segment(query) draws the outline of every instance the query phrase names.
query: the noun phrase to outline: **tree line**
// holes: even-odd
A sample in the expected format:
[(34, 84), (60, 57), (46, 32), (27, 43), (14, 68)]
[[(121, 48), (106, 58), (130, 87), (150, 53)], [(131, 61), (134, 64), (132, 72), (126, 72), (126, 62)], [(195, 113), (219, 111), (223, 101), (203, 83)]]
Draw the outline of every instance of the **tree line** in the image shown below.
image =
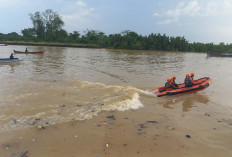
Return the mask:
[(152, 50), (175, 51), (180, 51), (203, 52), (211, 51), (216, 52), (232, 52), (232, 44), (225, 44), (222, 42), (219, 44), (208, 43), (206, 44), (198, 42), (190, 43), (183, 37), (178, 36), (176, 37), (169, 37), (164, 34), (156, 33), (157, 34), (152, 33), (146, 36), (140, 35), (133, 31), (125, 30), (120, 33), (106, 35), (105, 33), (97, 30), (85, 30), (81, 35), (78, 31), (74, 31), (70, 33), (63, 29), (64, 23), (61, 16), (56, 12), (55, 12), (50, 9), (48, 9), (44, 12), (36, 12), (33, 14), (29, 14), (30, 18), (32, 22), (33, 26), (32, 28), (26, 28), (21, 31), (22, 36), (15, 32), (4, 34), (0, 33), (0, 41), (8, 41), (47, 42), (70, 43), (77, 44), (81, 44), (96, 45), (103, 48), (125, 49), (142, 50)]

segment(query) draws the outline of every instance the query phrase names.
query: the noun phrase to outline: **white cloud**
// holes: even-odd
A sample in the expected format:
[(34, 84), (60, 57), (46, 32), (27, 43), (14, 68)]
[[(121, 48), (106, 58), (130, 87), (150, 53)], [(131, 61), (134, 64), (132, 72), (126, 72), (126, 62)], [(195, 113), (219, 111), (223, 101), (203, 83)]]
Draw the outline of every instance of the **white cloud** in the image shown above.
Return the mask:
[(169, 19), (162, 21), (161, 21), (157, 24), (169, 24), (175, 22), (179, 21), (178, 20), (178, 18), (171, 18), (173, 19)]
[(159, 17), (160, 15), (160, 14), (156, 12), (152, 14), (154, 15), (152, 16), (156, 16)]
[(61, 16), (65, 19), (63, 20), (79, 20), (86, 17), (90, 15), (94, 12), (95, 9), (93, 8), (87, 8), (85, 9), (79, 9), (79, 11), (78, 12), (74, 12), (71, 14), (67, 14), (65, 16), (65, 14)]
[(89, 28), (94, 26), (94, 19), (98, 18), (97, 17), (96, 9), (92, 7), (89, 7), (87, 3), (86, 4), (83, 0), (79, 0), (74, 3), (69, 3), (71, 4), (67, 6), (63, 9), (63, 13), (62, 16), (66, 26), (65, 27), (69, 30), (67, 31), (72, 31), (76, 30)]
[(88, 5), (86, 3), (81, 0), (80, 0), (76, 2), (76, 5), (82, 7), (86, 7)]
[(204, 3), (200, 3), (199, 0), (192, 0), (187, 3), (181, 2), (173, 9), (171, 9), (161, 12), (157, 12), (153, 13), (153, 16), (155, 16), (159, 15), (159, 17), (163, 17), (165, 19), (161, 21), (159, 21), (159, 24), (169, 24), (174, 22), (178, 22), (181, 17), (204, 17), (209, 16), (207, 17), (231, 15), (232, 13), (232, 1), (228, 0), (216, 1), (218, 0), (213, 0), (205, 4)]

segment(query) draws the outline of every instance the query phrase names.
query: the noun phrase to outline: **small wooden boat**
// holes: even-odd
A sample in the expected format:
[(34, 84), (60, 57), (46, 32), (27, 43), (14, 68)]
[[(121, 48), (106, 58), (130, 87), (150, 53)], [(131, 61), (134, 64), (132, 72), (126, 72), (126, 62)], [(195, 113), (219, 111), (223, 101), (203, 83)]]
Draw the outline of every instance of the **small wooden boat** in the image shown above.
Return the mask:
[(158, 97), (174, 95), (187, 94), (188, 94), (196, 92), (203, 90), (208, 87), (209, 87), (209, 85), (212, 81), (212, 79), (208, 77), (204, 77), (194, 81), (195, 83), (195, 85), (191, 87), (185, 87), (185, 84), (179, 84), (177, 89), (173, 89), (171, 88), (167, 89), (164, 87), (163, 86), (158, 88), (157, 90), (153, 91), (153, 94), (157, 95)]
[(207, 56), (210, 57), (232, 57), (232, 54), (230, 53), (231, 54), (227, 53), (221, 53), (211, 52), (207, 52)]
[(7, 44), (0, 44), (0, 46), (7, 46)]
[(21, 54), (19, 53), (24, 54), (44, 54), (44, 51), (36, 51), (32, 52), (26, 51), (28, 52), (24, 51), (19, 51), (13, 50), (15, 54), (16, 53)]
[(22, 61), (20, 59), (16, 58), (11, 59), (9, 58), (0, 58), (0, 63), (12, 63)]

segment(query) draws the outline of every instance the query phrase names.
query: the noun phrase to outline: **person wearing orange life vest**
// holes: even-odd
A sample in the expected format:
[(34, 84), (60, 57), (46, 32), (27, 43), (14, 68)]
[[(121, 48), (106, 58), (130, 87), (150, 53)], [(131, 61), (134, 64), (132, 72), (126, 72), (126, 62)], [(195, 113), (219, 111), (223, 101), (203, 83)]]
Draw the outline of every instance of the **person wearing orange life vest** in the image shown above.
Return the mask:
[(192, 71), (190, 78), (191, 81), (194, 86), (195, 84), (195, 82), (193, 78), (194, 77), (194, 73)]
[(190, 78), (194, 81), (193, 76), (194, 78), (194, 73), (192, 71)]
[(175, 89), (179, 88), (177, 84), (175, 82), (176, 76), (174, 74), (171, 80), (170, 79), (170, 84), (171, 88)]

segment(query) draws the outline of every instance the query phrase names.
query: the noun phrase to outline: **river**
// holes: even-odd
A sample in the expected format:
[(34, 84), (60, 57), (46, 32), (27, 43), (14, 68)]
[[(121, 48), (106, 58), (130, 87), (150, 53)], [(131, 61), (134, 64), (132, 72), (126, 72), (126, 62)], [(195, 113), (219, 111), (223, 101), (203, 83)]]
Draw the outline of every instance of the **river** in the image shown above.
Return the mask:
[[(175, 52), (143, 51), (77, 48), (48, 47), (40, 46), (27, 46), (29, 51), (45, 51), (44, 55), (28, 54), (14, 54), (23, 61), (18, 63), (8, 64), (0, 64), (0, 146), (0, 153), (3, 157), (18, 156), (25, 152), (34, 157), (49, 156), (61, 157), (66, 156), (110, 156), (114, 157), (123, 156), (145, 156), (149, 157), (156, 156), (190, 157), (201, 156), (207, 157), (218, 156), (232, 156), (231, 142), (232, 112), (231, 96), (232, 58), (208, 57), (205, 53)], [(176, 74), (176, 83), (183, 83), (186, 73), (195, 72), (195, 79), (209, 76), (213, 80), (208, 88), (200, 92), (186, 95), (162, 97), (157, 97), (151, 92), (166, 83), (166, 78)], [(0, 59), (9, 57), (13, 50), (24, 51), (26, 46), (0, 46)]]
[[(173, 108), (169, 104), (175, 101), (183, 103), (183, 111), (191, 111), (192, 106), (196, 103), (209, 104), (214, 104), (232, 109), (231, 101), (232, 73), (231, 69), (232, 65), (232, 58), (208, 58), (205, 53), (144, 51), (98, 49), (76, 48), (46, 47), (34, 47), (27, 46), (29, 51), (45, 50), (45, 55), (23, 54), (15, 54), (15, 56), (23, 60), (19, 63), (0, 65), (0, 78), (1, 82), (0, 95), (0, 131), (29, 127), (33, 124), (33, 120), (37, 118), (42, 119), (41, 123), (47, 122), (54, 124), (75, 120), (83, 120), (92, 118), (98, 115), (99, 112), (116, 110), (123, 111), (143, 107), (148, 102), (154, 102), (154, 104), (164, 104), (163, 107), (168, 108)], [(196, 94), (192, 94), (188, 96), (168, 97), (158, 98), (150, 93), (158, 87), (164, 85), (166, 78), (175, 75), (177, 76), (176, 83), (182, 83), (186, 73), (195, 72), (195, 79), (203, 77), (210, 77), (213, 81), (209, 88)], [(25, 51), (25, 46), (9, 46), (0, 47), (0, 58), (9, 57), (13, 50)]]

